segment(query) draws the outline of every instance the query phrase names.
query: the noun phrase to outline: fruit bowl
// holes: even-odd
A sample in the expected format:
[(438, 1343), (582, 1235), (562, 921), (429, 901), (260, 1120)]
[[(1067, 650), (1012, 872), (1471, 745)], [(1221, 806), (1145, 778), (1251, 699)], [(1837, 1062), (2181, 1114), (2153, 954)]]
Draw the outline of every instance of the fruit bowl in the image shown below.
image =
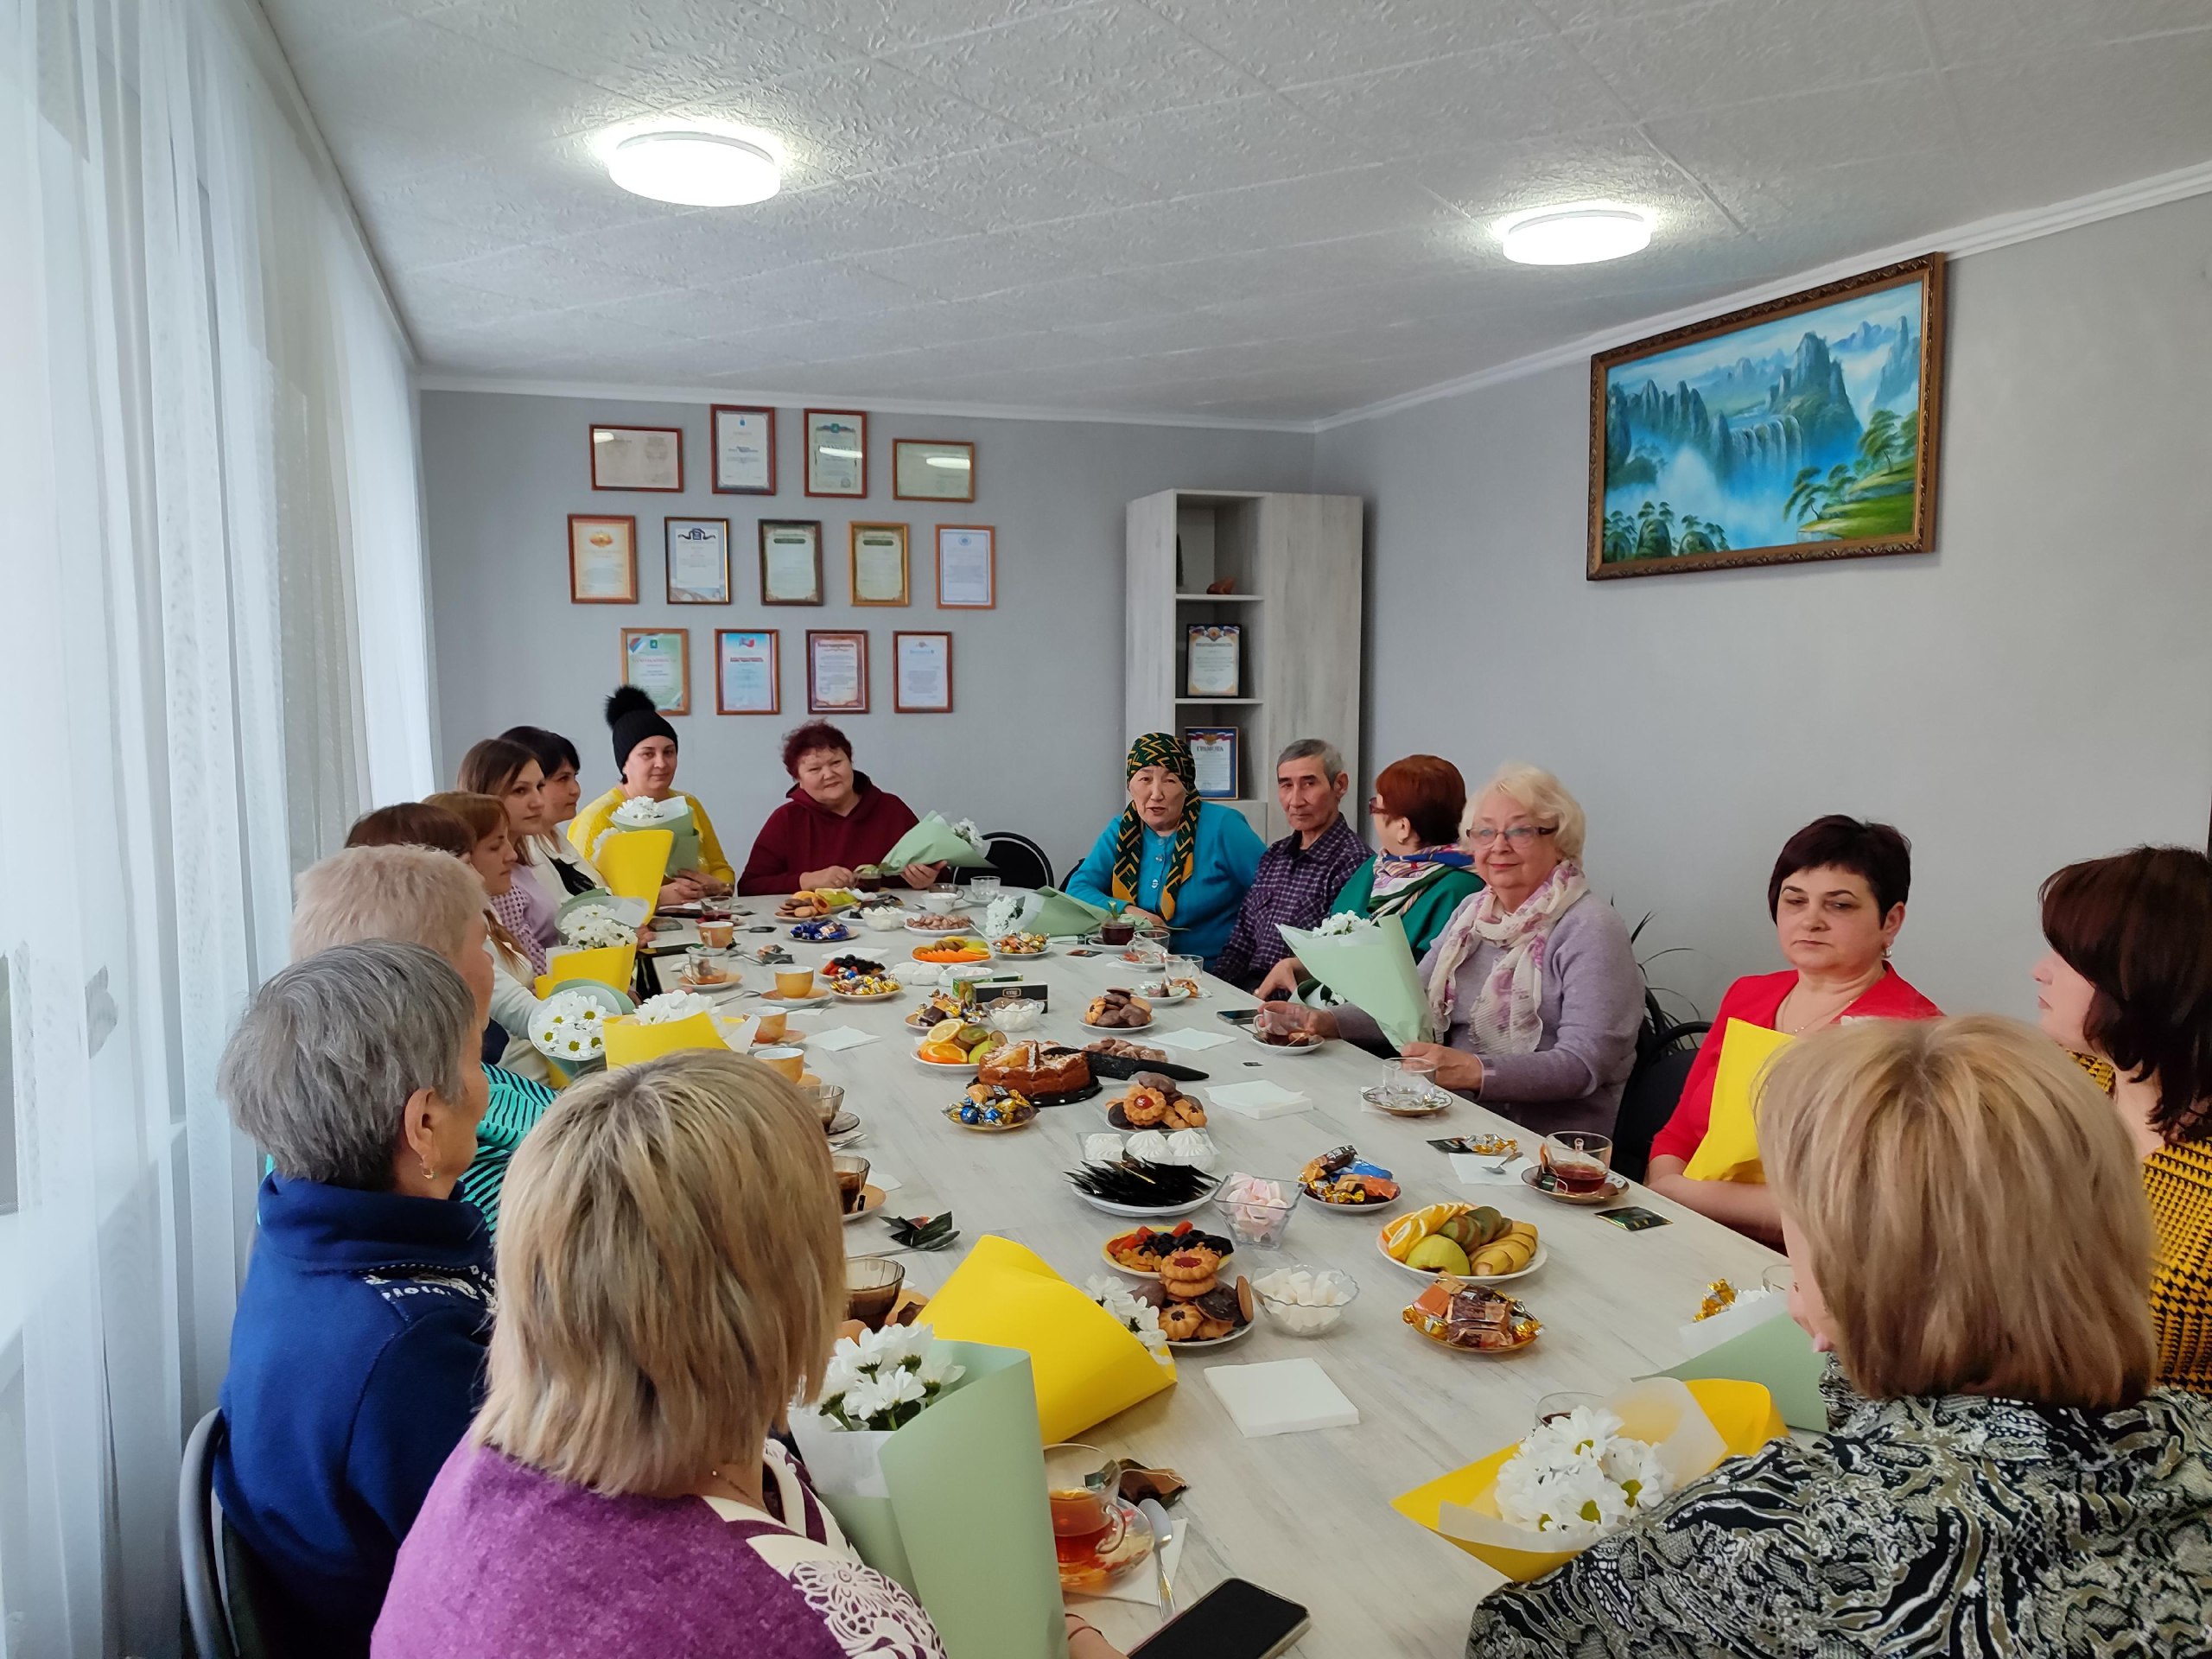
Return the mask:
[[(1389, 1222), (1377, 1232), (1377, 1250), (1397, 1268), (1418, 1278), (1431, 1279), (1442, 1273), (1475, 1283), (1493, 1284), (1522, 1277), (1541, 1268), (1548, 1255), (1533, 1224), (1506, 1218), (1491, 1205), (1433, 1205)], [(1478, 1271), (1474, 1263), (1486, 1260), (1487, 1271)]]

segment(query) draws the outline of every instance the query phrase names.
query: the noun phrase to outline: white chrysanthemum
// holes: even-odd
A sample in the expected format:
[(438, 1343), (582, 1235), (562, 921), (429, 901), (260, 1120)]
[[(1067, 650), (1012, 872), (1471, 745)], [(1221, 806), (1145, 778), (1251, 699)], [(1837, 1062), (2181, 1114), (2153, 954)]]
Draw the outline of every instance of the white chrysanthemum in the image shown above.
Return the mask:
[(1535, 1429), (1499, 1470), (1495, 1491), (1501, 1516), (1510, 1524), (1538, 1531), (1569, 1545), (1585, 1545), (1619, 1528), (1637, 1510), (1654, 1505), (1672, 1490), (1671, 1477), (1651, 1444), (1625, 1436), (1619, 1418), (1602, 1408), (1580, 1408)]
[(1321, 936), (1332, 936), (1346, 934), (1371, 925), (1367, 919), (1357, 912), (1346, 911), (1334, 913), (1326, 918), (1316, 931)]
[(686, 816), (690, 810), (689, 802), (681, 796), (671, 796), (667, 801), (657, 801), (649, 797), (640, 796), (628, 798), (610, 814), (610, 822), (629, 828), (649, 827)]
[(925, 1353), (914, 1375), (925, 1385), (935, 1391), (949, 1387), (964, 1375), (964, 1367), (938, 1355)]
[(562, 944), (579, 949), (616, 948), (636, 942), (637, 928), (625, 923), (610, 910), (602, 906), (588, 906), (575, 910), (559, 920), (558, 931)]
[(674, 1023), (701, 1014), (714, 1014), (715, 1005), (710, 999), (695, 993), (679, 991), (665, 993), (652, 997), (639, 1004), (633, 1017), (638, 1024)]
[(556, 994), (540, 1003), (529, 1027), (533, 1044), (550, 1057), (564, 1060), (588, 1060), (604, 1054), (603, 1008), (588, 993), (573, 990)]

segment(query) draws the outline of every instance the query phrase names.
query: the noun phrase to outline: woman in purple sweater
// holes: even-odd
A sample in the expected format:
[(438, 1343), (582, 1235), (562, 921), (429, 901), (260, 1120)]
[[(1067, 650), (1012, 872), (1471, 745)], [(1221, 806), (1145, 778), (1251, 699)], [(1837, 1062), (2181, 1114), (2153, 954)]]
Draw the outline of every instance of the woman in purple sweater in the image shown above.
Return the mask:
[[(518, 1151), (506, 1178), (498, 1248), (502, 1287), (483, 1410), (439, 1475), (404, 1545), (373, 1637), (374, 1659), (557, 1659), (650, 1654), (659, 1659), (944, 1659), (928, 1616), (901, 1586), (861, 1563), (770, 1432), (791, 1399), (813, 1397), (836, 1337), (846, 1300), (842, 1230), (826, 1142), (799, 1096), (764, 1067), (729, 1053), (694, 1051), (601, 1075), (567, 1091)], [(1102, 1640), (1083, 1625), (1071, 1643), (1072, 1659), (1111, 1659)]]
[[(1645, 989), (1626, 927), (1612, 907), (1590, 891), (1580, 867), (1586, 819), (1578, 802), (1550, 772), (1516, 764), (1501, 768), (1469, 805), (1462, 840), (1486, 887), (1462, 903), (1420, 963), (1432, 1023), (1444, 1041), (1408, 1045), (1404, 1053), (1436, 1061), (1436, 1081), (1541, 1134), (1575, 1130), (1611, 1134), (1633, 1061)], [(1388, 1046), (1374, 1019), (1356, 1006), (1316, 1010), (1275, 1002), (1261, 1017), (1270, 1029), (1308, 1028), (1372, 1046)]]

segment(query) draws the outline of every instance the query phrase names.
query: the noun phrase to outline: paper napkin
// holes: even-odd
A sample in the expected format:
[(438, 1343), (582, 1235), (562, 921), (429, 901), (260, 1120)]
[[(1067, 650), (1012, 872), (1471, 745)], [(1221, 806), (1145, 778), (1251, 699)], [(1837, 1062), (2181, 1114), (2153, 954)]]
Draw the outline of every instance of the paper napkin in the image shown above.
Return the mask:
[(1228, 1033), (1200, 1030), (1171, 1029), (1147, 1032), (1141, 1040), (1166, 1048), (1186, 1052), (1202, 1052), (1234, 1041), (1233, 1036)]
[(839, 1052), (880, 1041), (880, 1036), (848, 1027), (839, 1027), (807, 1034), (807, 1041), (811, 1045), (829, 1052)]
[(1300, 1358), (1259, 1363), (1212, 1366), (1205, 1372), (1205, 1378), (1241, 1432), (1249, 1438), (1356, 1425), (1361, 1421), (1358, 1410), (1328, 1376), (1318, 1360)]
[(1521, 1185), (1521, 1173), (1529, 1166), (1531, 1160), (1522, 1155), (1505, 1161), (1503, 1172), (1497, 1173), (1496, 1166), (1502, 1161), (1497, 1155), (1453, 1154), (1448, 1156), (1453, 1174), (1463, 1185), (1516, 1186)]
[(1240, 1084), (1210, 1087), (1205, 1092), (1210, 1103), (1249, 1118), (1262, 1120), (1311, 1111), (1311, 1102), (1304, 1095), (1291, 1091), (1263, 1079)]

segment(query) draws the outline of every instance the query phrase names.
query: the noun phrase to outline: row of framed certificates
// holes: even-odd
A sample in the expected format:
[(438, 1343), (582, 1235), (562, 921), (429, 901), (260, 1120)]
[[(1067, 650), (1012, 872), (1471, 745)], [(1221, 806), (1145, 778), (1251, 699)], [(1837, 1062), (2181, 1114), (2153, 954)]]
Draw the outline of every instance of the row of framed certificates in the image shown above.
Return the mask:
[[(639, 603), (636, 518), (572, 513), (568, 518), (572, 603)], [(670, 518), (664, 520), (666, 599), (671, 604), (732, 604), (729, 519)], [(821, 606), (826, 602), (823, 571), (821, 520), (763, 520), (758, 524), (760, 604)], [(849, 528), (849, 594), (854, 605), (906, 606), (912, 603), (909, 563), (910, 526), (905, 523), (852, 523)], [(991, 525), (936, 525), (936, 602), (940, 608), (993, 608), (995, 604), (995, 533)]]
[[(715, 712), (725, 715), (777, 715), (782, 713), (779, 630), (715, 630)], [(866, 714), (870, 710), (869, 635), (865, 630), (807, 630), (804, 635), (809, 714)], [(673, 715), (690, 714), (690, 629), (624, 628), (622, 632), (622, 683), (647, 691), (661, 713)], [(953, 635), (944, 631), (896, 631), (893, 639), (893, 711), (899, 713), (951, 713), (953, 709)]]
[[(591, 480), (594, 490), (680, 493), (684, 487), (683, 428), (594, 423), (590, 427)], [(777, 493), (775, 410), (768, 407), (713, 405), (709, 412), (714, 492), (772, 496)], [(861, 498), (868, 494), (868, 416), (860, 410), (804, 410), (805, 451), (804, 492), (808, 496)], [(893, 444), (893, 492), (898, 500), (975, 501), (976, 446), (972, 442), (898, 438)]]

